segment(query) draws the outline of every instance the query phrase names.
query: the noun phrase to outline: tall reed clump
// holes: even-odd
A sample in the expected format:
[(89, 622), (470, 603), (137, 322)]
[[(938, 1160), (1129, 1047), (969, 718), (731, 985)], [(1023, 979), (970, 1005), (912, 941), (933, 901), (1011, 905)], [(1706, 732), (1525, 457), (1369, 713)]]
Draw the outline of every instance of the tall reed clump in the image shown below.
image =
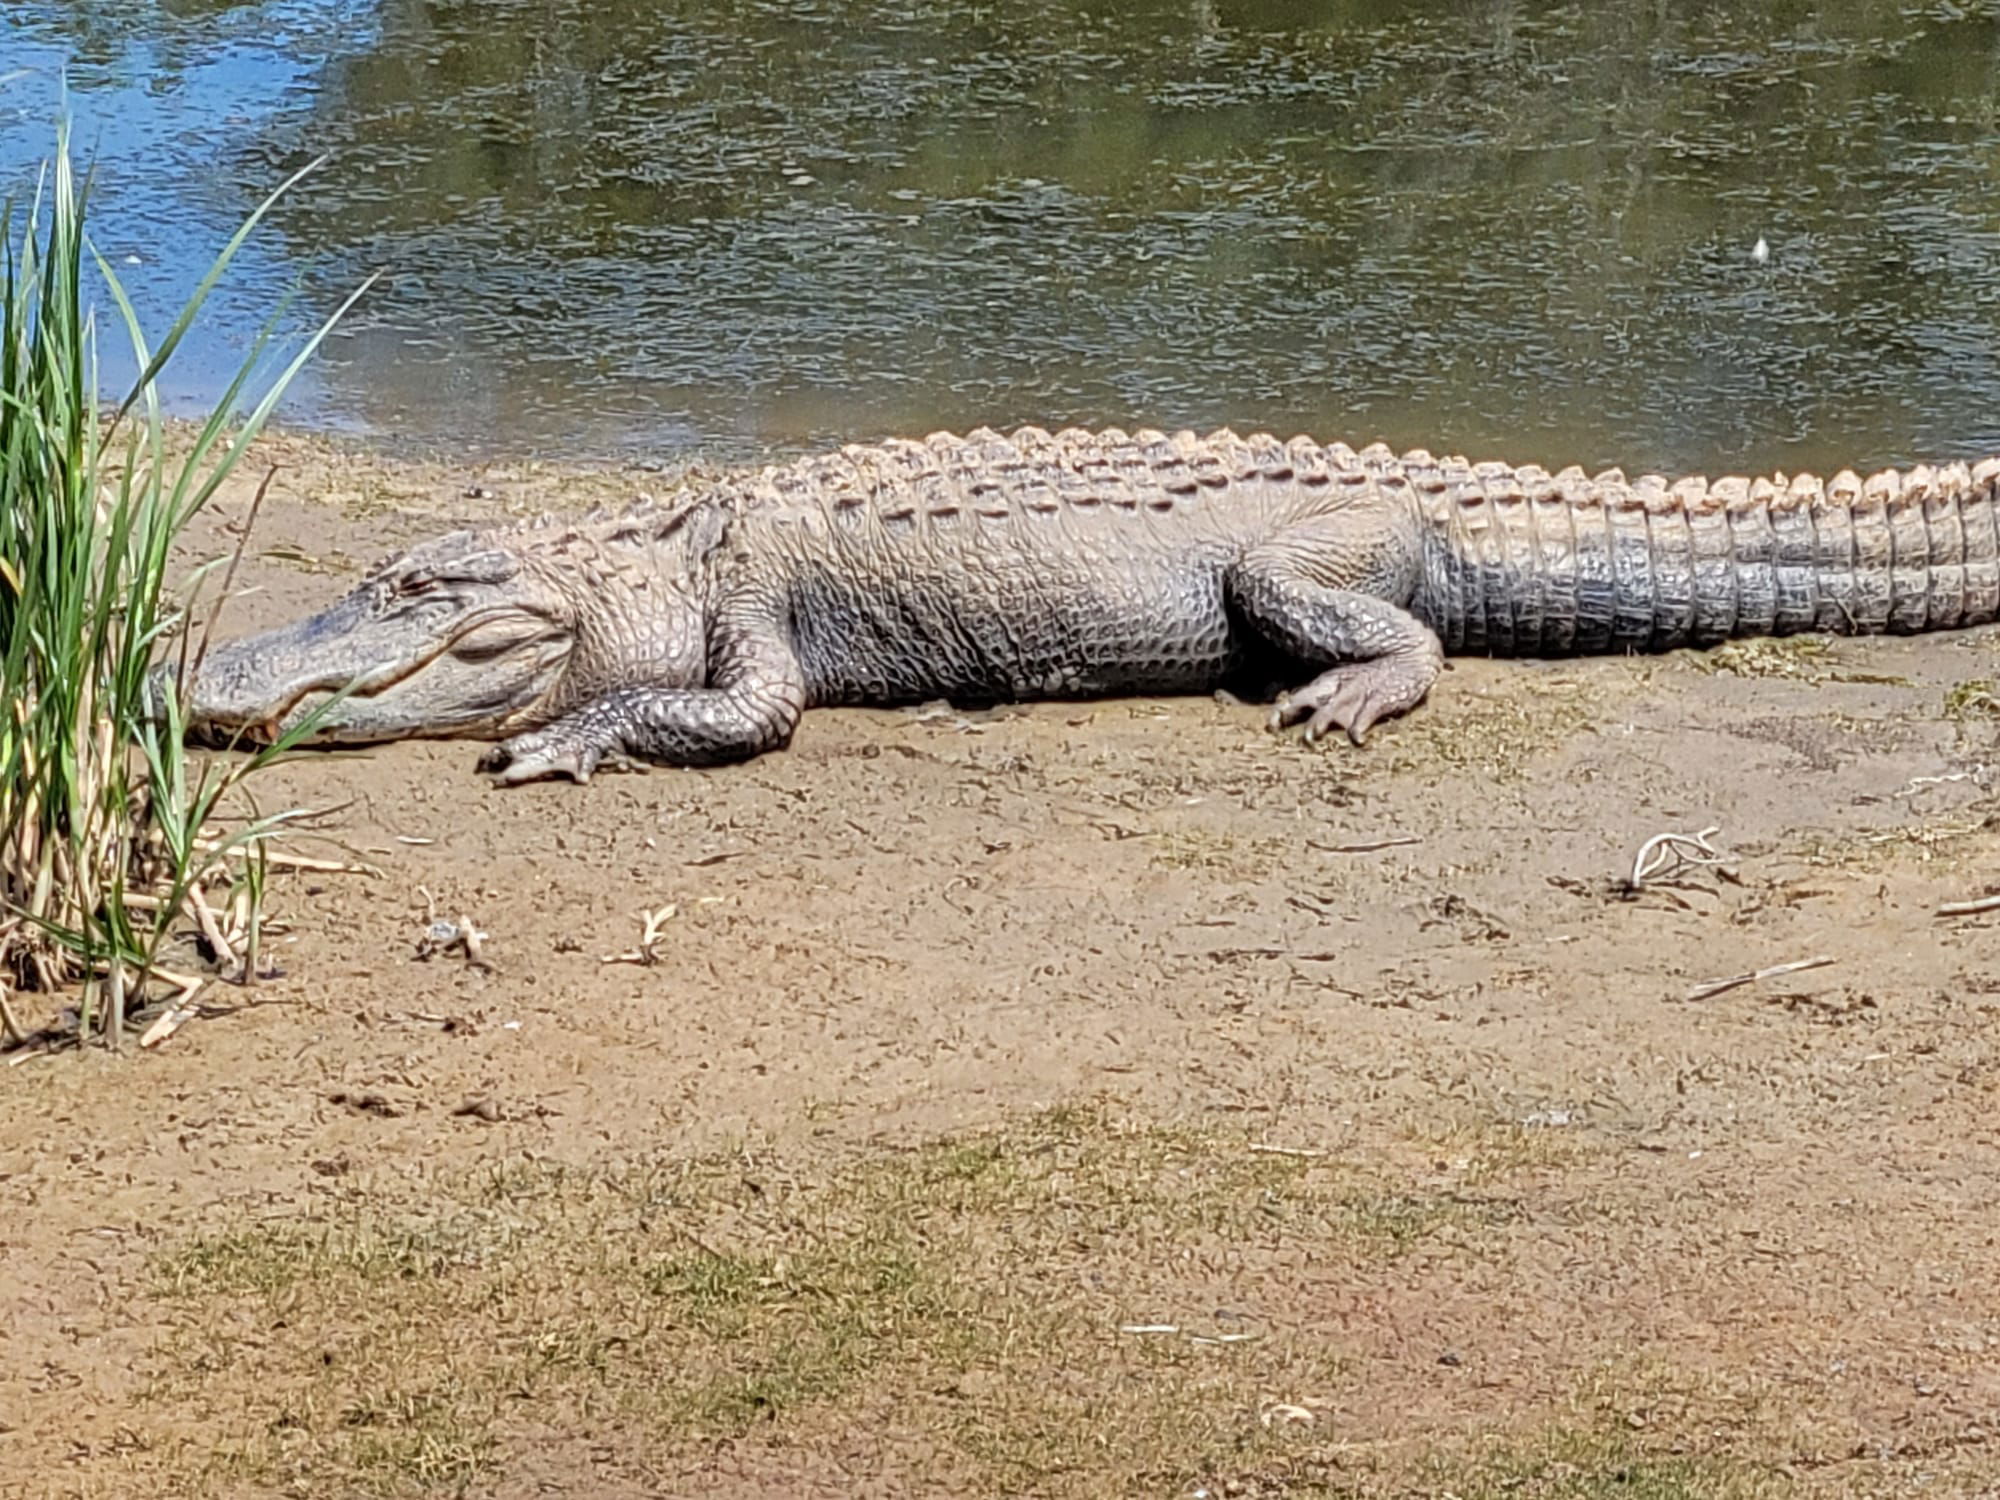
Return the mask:
[[(223, 795), (291, 748), (297, 735), (231, 764), (193, 757), (183, 748), (184, 702), (152, 672), (154, 655), (172, 642), (183, 658), (199, 647), (185, 626), (206, 567), (188, 581), (189, 600), (177, 606), (166, 577), (173, 541), (237, 465), (287, 386), (366, 284), (309, 337), (233, 432), (227, 428), (273, 330), (267, 325), (190, 447), (172, 462), (156, 381), (210, 291), (257, 223), (303, 171), (275, 191), (228, 241), (157, 349), (150, 349), (124, 288), (83, 231), (88, 185), (73, 174), (66, 121), (37, 183), (18, 248), (13, 200), (0, 207), (0, 659), (6, 689), (0, 707), (0, 1028), (18, 1045), (24, 1028), (9, 993), (76, 991), (83, 1037), (100, 1032), (115, 1047), (129, 1012), (166, 983), (189, 994), (200, 980), (162, 970), (161, 947), (177, 928), (214, 925), (205, 892), (231, 886), (239, 915), (260, 901), (267, 843), (288, 815), (257, 818), (221, 833), (212, 824)], [(111, 411), (100, 408), (95, 311), (85, 306), (84, 275), (88, 259), (111, 295), (141, 375)]]

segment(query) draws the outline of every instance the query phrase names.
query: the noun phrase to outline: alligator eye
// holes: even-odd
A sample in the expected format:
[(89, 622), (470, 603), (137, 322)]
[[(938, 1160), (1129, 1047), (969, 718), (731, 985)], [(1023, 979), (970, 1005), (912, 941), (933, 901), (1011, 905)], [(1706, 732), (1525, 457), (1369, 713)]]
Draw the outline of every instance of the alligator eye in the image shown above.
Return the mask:
[(529, 644), (547, 639), (550, 633), (545, 622), (535, 617), (525, 617), (492, 619), (481, 623), (456, 639), (450, 646), (450, 653), (458, 662), (479, 664), (498, 660)]
[(399, 592), (406, 594), (421, 593), (435, 586), (438, 580), (436, 574), (428, 570), (417, 569), (405, 573), (398, 578), (397, 585)]

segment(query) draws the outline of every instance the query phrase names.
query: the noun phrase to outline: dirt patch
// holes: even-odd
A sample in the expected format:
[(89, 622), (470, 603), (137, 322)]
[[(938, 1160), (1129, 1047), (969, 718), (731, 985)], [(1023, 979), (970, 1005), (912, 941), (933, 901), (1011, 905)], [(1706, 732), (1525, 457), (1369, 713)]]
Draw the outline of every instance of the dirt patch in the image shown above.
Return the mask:
[[(790, 750), (741, 767), (496, 790), (472, 772), (476, 746), (440, 744), (301, 758), (263, 786), (262, 805), (323, 809), (299, 850), (364, 862), (375, 874), (280, 876), (271, 896), (280, 977), (232, 994), (154, 1055), (36, 1059), (1, 1069), (0, 1494), (921, 1494), (1717, 1496), (1988, 1493), (2000, 1466), (2000, 1293), (1989, 1271), (2000, 1169), (2000, 914), (1940, 920), (1934, 910), (2000, 884), (2000, 725), (1985, 708), (2000, 631), (1694, 658), (1455, 664), (1429, 705), (1358, 750), (1267, 735), (1255, 710), (1211, 699), (810, 714)], [(462, 518), (618, 502), (673, 475), (401, 460), (289, 435), (227, 626), (250, 629), (326, 599), (373, 556)], [(1634, 852), (1654, 833), (1712, 828), (1734, 863), (1625, 892)], [(475, 920), (488, 964), (418, 950), (431, 911)], [(256, 467), (196, 536), (191, 559), (231, 545)], [(1811, 958), (1831, 961), (1688, 1001), (1706, 982)], [(649, 912), (658, 962), (620, 962)]]

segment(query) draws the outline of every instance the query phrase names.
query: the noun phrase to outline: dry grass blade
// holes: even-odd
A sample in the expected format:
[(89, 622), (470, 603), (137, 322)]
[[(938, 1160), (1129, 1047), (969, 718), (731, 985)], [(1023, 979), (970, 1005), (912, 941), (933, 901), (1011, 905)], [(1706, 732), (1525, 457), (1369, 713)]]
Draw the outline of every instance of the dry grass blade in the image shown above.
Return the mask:
[[(317, 873), (358, 874), (380, 877), (383, 873), (378, 867), (359, 861), (342, 861), (311, 857), (265, 847), (260, 854), (272, 868)], [(195, 848), (218, 857), (244, 857), (245, 850), (216, 840), (204, 838), (195, 840)]]

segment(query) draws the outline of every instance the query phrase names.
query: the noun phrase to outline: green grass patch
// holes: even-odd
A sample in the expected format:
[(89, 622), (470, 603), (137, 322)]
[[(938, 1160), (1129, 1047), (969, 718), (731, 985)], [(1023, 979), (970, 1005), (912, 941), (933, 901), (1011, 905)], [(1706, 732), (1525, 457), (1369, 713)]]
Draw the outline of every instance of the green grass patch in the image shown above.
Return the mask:
[(1418, 1497), (1451, 1494), (1462, 1500), (1787, 1500), (1798, 1493), (1795, 1481), (1772, 1465), (1746, 1463), (1719, 1456), (1693, 1456), (1651, 1451), (1632, 1439), (1592, 1428), (1552, 1430), (1528, 1441), (1506, 1443), (1485, 1455), (1445, 1449), (1429, 1456), (1414, 1475), (1385, 1488), (1323, 1486), (1319, 1492), (1330, 1495)]
[(473, 1483), (504, 1459), (521, 1412), (562, 1427), (567, 1438), (671, 1465), (718, 1443), (807, 1443), (888, 1409), (965, 1481), (1000, 1493), (1151, 1494), (1252, 1454), (1283, 1453), (1300, 1435), (1259, 1419), (1271, 1391), (1331, 1389), (1349, 1377), (1338, 1341), (1260, 1315), (1262, 1267), (1308, 1266), (1331, 1287), (1451, 1233), (1439, 1255), (1515, 1216), (1512, 1204), (1462, 1189), (1436, 1194), (1331, 1160), (1256, 1154), (1243, 1134), (1126, 1126), (1096, 1111), (1057, 1110), (1007, 1129), (825, 1163), (801, 1164), (750, 1152), (586, 1170), (525, 1161), (429, 1184), (417, 1213), (351, 1203), (311, 1218), (240, 1224), (176, 1249), (157, 1262), (157, 1286), (180, 1324), (161, 1375), (162, 1396), (230, 1438), (232, 1473), (331, 1492), (413, 1496), (439, 1483), (440, 1467), (464, 1462)]
[(1595, 726), (1594, 716), (1623, 684), (1608, 676), (1589, 685), (1570, 679), (1524, 673), (1519, 681), (1486, 693), (1470, 693), (1447, 677), (1434, 692), (1428, 704), (1411, 715), (1388, 722), (1370, 742), (1383, 745), (1385, 759), (1355, 758), (1354, 768), (1396, 777), (1439, 773), (1440, 769), (1479, 777), (1490, 785), (1516, 782), (1528, 766)]
[(1695, 670), (1712, 675), (1724, 673), (1747, 678), (1792, 678), (1818, 684), (1834, 674), (1832, 640), (1812, 633), (1784, 637), (1760, 637), (1730, 640), (1702, 650), (1690, 650), (1684, 654), (1685, 663)]
[(2000, 720), (2000, 690), (1992, 679), (1973, 679), (1958, 683), (1944, 694), (1942, 709), (1944, 717), (1959, 723), (1975, 720)]

